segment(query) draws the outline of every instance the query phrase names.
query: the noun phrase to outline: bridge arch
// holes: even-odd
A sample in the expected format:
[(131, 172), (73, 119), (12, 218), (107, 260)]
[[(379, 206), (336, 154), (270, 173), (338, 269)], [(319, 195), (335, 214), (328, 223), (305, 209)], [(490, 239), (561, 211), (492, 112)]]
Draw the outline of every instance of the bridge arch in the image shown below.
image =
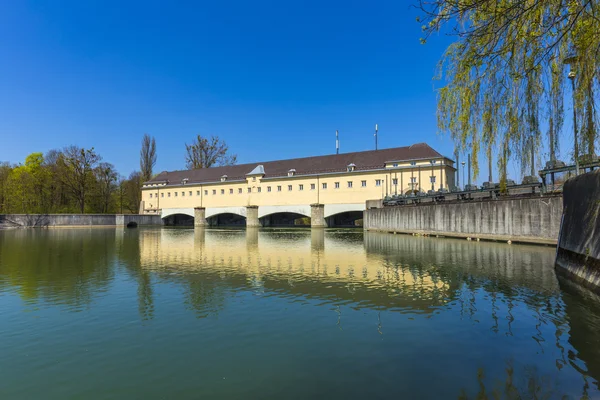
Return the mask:
[(358, 227), (362, 226), (362, 221), (364, 216), (365, 204), (363, 203), (358, 203), (356, 204), (345, 204), (325, 205), (324, 214), (328, 227)]

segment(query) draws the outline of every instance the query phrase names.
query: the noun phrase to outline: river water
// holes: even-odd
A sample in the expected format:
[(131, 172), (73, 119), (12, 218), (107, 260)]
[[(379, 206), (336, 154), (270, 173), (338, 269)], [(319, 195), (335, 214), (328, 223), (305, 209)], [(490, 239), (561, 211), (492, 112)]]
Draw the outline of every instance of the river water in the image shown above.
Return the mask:
[(599, 398), (600, 358), (600, 301), (555, 276), (553, 248), (334, 230), (270, 230), (98, 229), (9, 230), (0, 233), (0, 399), (152, 399), (217, 398), (221, 399), (390, 398), (416, 399), (571, 398)]

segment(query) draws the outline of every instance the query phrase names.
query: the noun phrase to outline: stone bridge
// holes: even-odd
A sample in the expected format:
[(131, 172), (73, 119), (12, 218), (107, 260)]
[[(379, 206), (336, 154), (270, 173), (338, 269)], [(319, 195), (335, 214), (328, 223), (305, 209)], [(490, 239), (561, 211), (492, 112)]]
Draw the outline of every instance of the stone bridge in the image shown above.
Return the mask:
[(362, 220), (365, 207), (364, 203), (351, 204), (311, 204), (233, 207), (216, 207), (206, 208), (202, 207), (188, 208), (170, 208), (161, 210), (161, 217), (166, 225), (193, 225), (199, 227), (205, 226), (236, 225), (251, 227), (276, 226), (295, 226), (302, 225), (314, 227), (357, 226), (357, 222)]

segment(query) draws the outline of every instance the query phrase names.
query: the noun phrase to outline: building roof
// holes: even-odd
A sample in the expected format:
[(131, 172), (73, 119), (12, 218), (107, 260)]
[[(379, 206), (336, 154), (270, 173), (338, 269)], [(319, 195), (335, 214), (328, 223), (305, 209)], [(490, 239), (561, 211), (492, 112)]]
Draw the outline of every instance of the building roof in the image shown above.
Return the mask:
[(424, 142), (409, 146), (375, 150), (319, 156), (273, 161), (242, 164), (227, 166), (206, 168), (193, 170), (167, 171), (162, 172), (146, 183), (159, 183), (180, 184), (183, 179), (189, 179), (188, 184), (212, 182), (218, 182), (223, 175), (227, 175), (227, 181), (233, 181), (245, 180), (247, 175), (251, 175), (262, 170), (265, 178), (283, 177), (288, 176), (288, 172), (293, 169), (297, 170), (294, 176), (310, 175), (326, 173), (346, 172), (348, 165), (355, 164), (355, 171), (375, 170), (384, 168), (386, 162), (439, 158), (444, 157)]

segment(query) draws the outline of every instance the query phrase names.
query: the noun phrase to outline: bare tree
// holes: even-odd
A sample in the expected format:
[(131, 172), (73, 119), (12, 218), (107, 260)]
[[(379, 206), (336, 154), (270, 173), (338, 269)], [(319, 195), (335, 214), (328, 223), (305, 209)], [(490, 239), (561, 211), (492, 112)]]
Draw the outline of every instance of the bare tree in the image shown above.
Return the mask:
[(213, 136), (209, 139), (205, 138), (200, 135), (199, 134), (192, 144), (186, 144), (186, 157), (185, 155), (186, 167), (189, 169), (195, 169), (208, 168), (214, 166), (234, 165), (237, 161), (237, 155), (229, 154), (229, 146), (217, 136)]
[(130, 213), (138, 214), (139, 208), (141, 200), (141, 189), (143, 181), (141, 172), (135, 171), (130, 174), (128, 179), (123, 183), (124, 187), (125, 195), (125, 206)]
[(110, 163), (102, 162), (96, 167), (94, 171), (97, 184), (99, 204), (101, 208), (101, 213), (108, 213), (113, 195), (116, 190), (116, 184), (118, 175), (114, 166)]
[(140, 153), (140, 168), (143, 180), (148, 181), (152, 178), (153, 170), (156, 163), (157, 156), (156, 155), (156, 147), (155, 138), (148, 135), (149, 134), (144, 134), (142, 141), (142, 147)]
[(93, 171), (96, 166), (101, 160), (101, 156), (95, 153), (94, 148), (89, 149), (85, 149), (74, 146), (68, 146), (63, 151), (63, 157), (59, 158), (62, 169), (61, 178), (64, 185), (75, 199), (81, 213), (85, 212), (86, 197), (91, 188), (94, 184), (94, 178)]

